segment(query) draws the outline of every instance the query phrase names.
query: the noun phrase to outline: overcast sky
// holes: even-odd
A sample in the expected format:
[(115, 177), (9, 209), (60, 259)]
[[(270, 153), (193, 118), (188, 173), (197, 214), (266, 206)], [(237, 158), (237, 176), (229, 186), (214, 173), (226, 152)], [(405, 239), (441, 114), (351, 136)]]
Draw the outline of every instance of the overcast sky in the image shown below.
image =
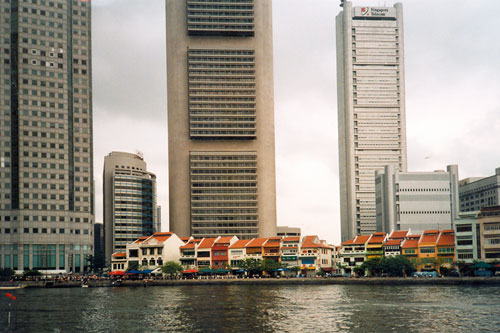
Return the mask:
[[(449, 164), (459, 164), (460, 178), (493, 175), (495, 167), (500, 167), (500, 19), (500, 0), (403, 0), (405, 53), (408, 160), (409, 171), (431, 171), (445, 168)], [(276, 168), (278, 225), (299, 226), (304, 234), (314, 234), (335, 244), (340, 242), (335, 35), (335, 17), (340, 11), (339, 0), (273, 0), (274, 69), (276, 142)], [(167, 148), (165, 15), (164, 0), (93, 0), (93, 27), (94, 157), (96, 189), (96, 221), (102, 222), (102, 172), (104, 156), (112, 151), (143, 152), (149, 170), (157, 174), (158, 204), (162, 206), (162, 231), (168, 231), (168, 164)], [(396, 1), (353, 1), (353, 6), (392, 6)]]

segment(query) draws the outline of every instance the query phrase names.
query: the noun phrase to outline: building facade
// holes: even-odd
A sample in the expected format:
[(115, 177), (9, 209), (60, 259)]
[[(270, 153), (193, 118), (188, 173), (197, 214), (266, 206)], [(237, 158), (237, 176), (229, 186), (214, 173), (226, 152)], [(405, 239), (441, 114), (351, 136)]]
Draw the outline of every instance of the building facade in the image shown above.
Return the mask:
[(169, 168), (169, 198), (170, 230), (182, 236), (207, 237), (234, 234), (240, 239), (276, 235), (275, 168), (272, 20), (271, 1), (235, 0), (193, 1), (166, 0), (166, 7)]
[(479, 225), (480, 233), (480, 242), (478, 250), (481, 260), (487, 262), (496, 262), (500, 261), (500, 206), (494, 206), (481, 209), (477, 219), (477, 224)]
[(460, 212), (468, 212), (479, 211), (481, 208), (491, 206), (496, 206), (500, 205), (500, 168), (496, 168), (493, 176), (480, 178), (482, 177), (467, 178), (459, 181)]
[(420, 233), (428, 229), (436, 229), (441, 230), (453, 228), (451, 223), (458, 217), (458, 167), (454, 165), (447, 166), (447, 171), (423, 172), (400, 172), (392, 165), (387, 165), (383, 171), (377, 171), (375, 180), (376, 194), (376, 210), (377, 230), (388, 232), (395, 230), (411, 230), (416, 233)]
[(406, 146), (405, 91), (403, 21), (402, 5), (398, 3), (391, 7), (352, 7), (352, 2), (346, 1), (343, 6), (343, 11), (336, 17), (338, 113), (341, 232), (342, 242), (350, 239), (359, 234), (370, 234), (376, 231), (375, 192), (374, 176), (376, 170), (382, 170), (385, 165), (394, 164), (399, 171), (407, 171)]
[(455, 244), (457, 261), (463, 261), (467, 263), (472, 263), (481, 258), (480, 252), (480, 227), (477, 221), (478, 211), (474, 212), (469, 212), (459, 213), (458, 219), (455, 219), (453, 225), (455, 233)]
[(112, 253), (125, 251), (126, 245), (141, 236), (148, 236), (158, 231), (156, 197), (156, 176), (152, 173), (147, 171), (147, 166), (141, 154), (135, 154), (120, 152), (112, 152), (104, 159), (103, 184), (103, 201), (105, 252), (105, 260), (110, 263)]
[(9, 268), (20, 271), (30, 269), (49, 271), (83, 272), (88, 266), (88, 256), (93, 254), (94, 205), (93, 172), (92, 115), (91, 57), (91, 1), (24, 1), (12, 0), (0, 2), (0, 234), (0, 267)]

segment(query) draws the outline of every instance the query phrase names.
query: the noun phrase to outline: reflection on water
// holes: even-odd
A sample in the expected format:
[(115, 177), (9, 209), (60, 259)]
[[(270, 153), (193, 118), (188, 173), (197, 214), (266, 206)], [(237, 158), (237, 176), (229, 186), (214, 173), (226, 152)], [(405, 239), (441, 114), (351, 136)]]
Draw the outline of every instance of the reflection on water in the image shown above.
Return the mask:
[[(308, 332), (347, 331), (363, 332), (406, 331), (424, 332), (445, 331), (500, 331), (500, 303), (496, 295), (500, 294), (500, 287), (472, 286), (409, 286), (306, 285), (302, 286), (200, 286), (116, 288), (28, 289), (16, 291), (17, 300), (12, 302), (12, 317), (11, 332), (71, 332), (79, 330), (101, 332), (177, 331), (204, 332), (232, 331), (269, 332), (282, 331), (291, 332), (304, 331)], [(5, 328), (7, 324), (8, 299), (3, 296), (0, 305), (0, 327)]]

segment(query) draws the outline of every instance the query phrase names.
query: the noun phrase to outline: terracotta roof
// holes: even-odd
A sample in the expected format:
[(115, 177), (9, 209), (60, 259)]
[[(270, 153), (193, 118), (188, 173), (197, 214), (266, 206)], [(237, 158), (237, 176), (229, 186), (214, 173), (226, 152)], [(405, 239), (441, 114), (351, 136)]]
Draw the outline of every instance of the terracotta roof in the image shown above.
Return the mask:
[(298, 242), (300, 241), (300, 237), (298, 236), (294, 236), (290, 237), (285, 237), (283, 240), (283, 242)]
[(414, 239), (419, 240), (421, 237), (421, 235), (409, 235), (405, 238), (410, 239)]
[(340, 244), (343, 246), (346, 245), (350, 245), (354, 244), (354, 239), (352, 239), (347, 241), (346, 241)]
[(135, 243), (141, 243), (145, 240), (149, 238), (149, 236), (142, 236), (144, 237), (139, 237), (138, 239), (133, 242)]
[(408, 233), (408, 231), (404, 230), (400, 230), (402, 231), (394, 231), (390, 234), (389, 239), (404, 239)]
[(301, 248), (328, 248), (330, 249), (333, 248), (329, 246), (324, 244), (314, 242), (314, 240), (318, 237), (316, 236), (306, 236), (301, 246)]
[(370, 237), (370, 235), (359, 235), (354, 239), (353, 244), (355, 245), (359, 245), (363, 244), (363, 245), (367, 242)]
[(232, 249), (236, 249), (245, 248), (246, 246), (251, 240), (246, 239), (244, 240), (239, 240), (237, 241), (228, 248)]
[(216, 239), (217, 238), (204, 238), (201, 242), (198, 247), (198, 249), (204, 249), (211, 248), (214, 243)]
[(260, 247), (269, 239), (267, 238), (254, 238), (248, 243), (247, 243), (246, 247)]
[(436, 243), (437, 240), (439, 236), (439, 231), (437, 230), (425, 230), (421, 238), (420, 239), (419, 243)]
[(386, 235), (385, 231), (384, 233), (373, 233), (368, 242), (368, 244), (373, 244), (382, 243), (384, 240), (386, 236)]
[(191, 236), (187, 237), (181, 237), (180, 239), (184, 242), (186, 243), (187, 242), (191, 239)]
[(392, 246), (401, 245), (402, 240), (400, 239), (390, 239), (386, 241), (384, 245), (387, 246)]
[(113, 252), (112, 257), (126, 257), (126, 252), (116, 252), (118, 253), (114, 253)]
[(146, 240), (146, 243), (150, 241), (152, 239), (154, 239), (161, 243), (162, 243), (172, 236), (173, 234), (172, 232), (169, 232), (165, 233), (155, 233)]
[(268, 241), (262, 246), (265, 248), (273, 248), (278, 247), (278, 249), (281, 245), (281, 243), (279, 242), (272, 242)]
[(438, 246), (452, 246), (455, 244), (454, 239), (455, 241), (455, 237), (453, 231), (454, 230), (445, 230), (441, 232), (441, 233), (437, 243)]
[(410, 248), (417, 248), (418, 246), (418, 239), (406, 239), (403, 244), (402, 247), (403, 249)]
[(184, 245), (180, 246), (180, 249), (194, 249), (195, 247), (195, 243), (191, 242), (188, 243)]
[(226, 237), (221, 237), (214, 243), (217, 244), (227, 244), (225, 243), (229, 244), (231, 240), (234, 236), (224, 236)]

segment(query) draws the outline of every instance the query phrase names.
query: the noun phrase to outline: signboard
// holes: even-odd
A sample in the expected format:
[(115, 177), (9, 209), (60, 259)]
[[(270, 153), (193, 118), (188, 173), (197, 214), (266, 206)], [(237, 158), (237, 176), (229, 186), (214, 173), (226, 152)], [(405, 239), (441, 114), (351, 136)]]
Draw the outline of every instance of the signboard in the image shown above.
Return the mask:
[(357, 17), (396, 17), (396, 13), (395, 8), (379, 7), (355, 7), (354, 10), (354, 16)]

